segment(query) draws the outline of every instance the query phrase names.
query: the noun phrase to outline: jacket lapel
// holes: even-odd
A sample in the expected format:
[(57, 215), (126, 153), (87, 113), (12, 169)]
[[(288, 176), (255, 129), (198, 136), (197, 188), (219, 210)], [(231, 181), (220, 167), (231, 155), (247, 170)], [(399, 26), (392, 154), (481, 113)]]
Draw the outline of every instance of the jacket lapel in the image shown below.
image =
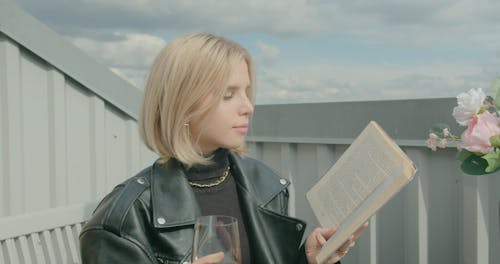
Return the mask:
[(179, 227), (177, 226), (193, 225), (197, 217), (201, 215), (201, 211), (198, 205), (191, 187), (188, 183), (187, 179), (180, 163), (174, 159), (170, 159), (165, 163), (160, 163), (156, 162), (153, 167), (151, 178), (151, 189), (154, 226), (158, 228)]
[(264, 207), (281, 193), (290, 184), (287, 180), (281, 179), (272, 171), (267, 167), (258, 162), (252, 161), (248, 159), (244, 160), (234, 154), (230, 154), (231, 163), (235, 165), (233, 169), (235, 179), (237, 183), (238, 192), (243, 218), (247, 220), (245, 224), (248, 230), (248, 234), (252, 253), (252, 262), (257, 263), (294, 263), (297, 259), (300, 245), (306, 224), (300, 220), (276, 213)]

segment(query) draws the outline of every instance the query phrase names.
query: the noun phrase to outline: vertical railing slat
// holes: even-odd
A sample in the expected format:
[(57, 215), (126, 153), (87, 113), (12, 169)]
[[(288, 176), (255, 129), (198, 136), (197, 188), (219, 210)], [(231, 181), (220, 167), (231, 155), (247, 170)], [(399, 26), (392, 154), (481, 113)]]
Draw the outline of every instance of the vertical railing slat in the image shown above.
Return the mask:
[(56, 257), (55, 255), (53, 241), (54, 241), (52, 238), (49, 230), (44, 230), (42, 233), (43, 246), (47, 257), (48, 263), (56, 263)]
[(78, 241), (78, 237), (81, 232), (83, 224), (84, 223), (77, 223), (75, 224), (76, 236), (77, 236), (76, 238)]
[(50, 178), (51, 173), (50, 169), (50, 165), (51, 156), (49, 150), (51, 148), (50, 144), (49, 127), (49, 102), (47, 84), (48, 86), (46, 63), (33, 57), (32, 53), (27, 52), (22, 48), (21, 57), (21, 72), (22, 76), (21, 87), (22, 104), (21, 106), (22, 128), (22, 144), (23, 156), (24, 184), (23, 189), (25, 201), (24, 205), (27, 212), (32, 212), (50, 208), (51, 183)]
[(106, 177), (109, 187), (113, 186), (132, 176), (128, 174), (129, 171), (126, 164), (128, 156), (126, 144), (128, 143), (126, 139), (126, 118), (116, 110), (113, 106), (110, 105), (105, 107), (105, 145), (106, 151), (105, 155), (106, 165)]
[(67, 81), (65, 90), (66, 108), (66, 170), (67, 186), (65, 187), (68, 197), (68, 203), (80, 203), (88, 200), (92, 197), (90, 177), (94, 171), (92, 171), (91, 162), (93, 155), (91, 152), (91, 142), (90, 125), (92, 121), (90, 114), (91, 105), (89, 97), (89, 91), (77, 83)]
[(80, 261), (79, 253), (77, 249), (77, 245), (75, 243), (76, 239), (72, 229), (71, 226), (68, 225), (64, 227), (64, 235), (65, 235), (68, 248), (70, 257), (71, 263), (79, 263)]
[(51, 140), (52, 144), (51, 147), (52, 155), (51, 166), (52, 170), (51, 181), (51, 203), (55, 206), (62, 206), (68, 204), (68, 190), (67, 186), (68, 182), (67, 173), (67, 124), (66, 91), (65, 78), (64, 74), (55, 69), (51, 69), (48, 73), (49, 91), (52, 96), (49, 97), (49, 102), (52, 113), (51, 114)]
[(476, 191), (477, 199), (477, 242), (476, 246), (477, 254), (477, 263), (489, 263), (490, 235), (500, 235), (498, 234), (491, 234), (489, 231), (489, 219), (490, 221), (489, 213), (490, 215), (489, 206), (489, 177), (481, 177), (477, 179), (477, 193)]
[(0, 263), (9, 263), (7, 262), (6, 261), (6, 260), (4, 256), (4, 249), (6, 252), (6, 249), (4, 247), (4, 242), (0, 241)]
[(54, 239), (55, 243), (55, 247), (56, 257), (59, 263), (66, 263), (68, 259), (68, 255), (66, 245), (64, 241), (62, 233), (61, 228), (55, 228), (53, 232)]
[(377, 216), (375, 215), (370, 218), (368, 227), (361, 236), (356, 243), (355, 249), (358, 253), (358, 261), (354, 263), (373, 264), (378, 264), (377, 257)]
[(428, 263), (429, 237), (428, 214), (429, 180), (430, 178), (428, 166), (423, 166), (425, 158), (419, 151), (411, 151), (407, 154), (411, 155), (419, 171), (413, 180), (406, 186), (405, 207), (405, 248), (406, 254), (405, 259), (405, 263), (410, 264), (424, 264)]
[(490, 262), (494, 262), (496, 260), (500, 260), (500, 198), (500, 194), (499, 190), (500, 182), (500, 175), (489, 175), (489, 191), (490, 196), (489, 200), (490, 204), (490, 211), (489, 209), (490, 217), (489, 227), (490, 241), (489, 248), (490, 258)]
[(462, 210), (463, 215), (462, 232), (463, 232), (462, 245), (463, 263), (489, 263), (488, 228), (488, 210), (485, 210), (488, 206), (487, 176), (483, 177), (474, 177), (465, 175), (463, 179), (464, 183), (463, 185)]
[[(0, 111), (0, 145), (5, 147), (0, 148), (0, 217), (8, 214), (8, 203), (9, 199), (8, 184), (7, 178), (8, 176), (7, 169), (9, 154), (5, 146), (9, 145), (8, 144), (7, 122), (7, 118), (6, 111)], [(8, 40), (4, 35), (0, 33), (0, 65), (7, 65), (7, 47), (6, 47)], [(7, 105), (6, 82), (0, 82), (0, 107)], [(0, 80), (5, 80), (9, 77), (7, 77), (6, 67), (0, 67)]]
[(6, 65), (2, 65), (0, 68), (4, 68), (6, 78), (4, 81), (6, 85), (6, 97), (4, 101), (7, 105), (1, 110), (5, 110), (6, 120), (6, 130), (4, 135), (7, 139), (2, 146), (2, 150), (8, 153), (6, 161), (8, 165), (4, 171), (5, 175), (8, 179), (8, 185), (3, 189), (6, 191), (4, 195), (8, 203), (8, 215), (20, 214), (25, 211), (24, 172), (23, 152), (22, 105), (22, 95), (21, 83), (22, 77), (20, 61), (21, 57), (19, 46), (11, 41), (6, 41), (0, 44), (4, 46), (6, 57)]
[(7, 263), (13, 264), (17, 264), (21, 263), (19, 257), (18, 251), (16, 246), (15, 243), (14, 239), (8, 239), (4, 242), (5, 244), (7, 256), (6, 259), (8, 260)]
[(377, 264), (378, 262), (378, 253), (377, 246), (378, 248), (377, 229), (377, 217), (376, 215), (371, 217), (370, 222), (369, 239), (370, 237), (369, 244), (369, 249), (370, 254), (369, 262), (367, 263), (373, 264)]
[(91, 133), (92, 143), (91, 149), (92, 153), (92, 158), (91, 162), (92, 166), (91, 184), (91, 188), (95, 197), (103, 197), (110, 188), (106, 175), (106, 162), (105, 155), (106, 151), (105, 108), (105, 103), (99, 96), (95, 95), (90, 97), (91, 107), (91, 118), (92, 125), (90, 133)]
[(35, 263), (40, 264), (44, 264), (46, 263), (45, 256), (42, 244), (42, 242), (38, 234), (39, 233), (33, 233), (29, 235), (29, 241), (32, 248), (33, 254), (33, 256), (36, 261)]
[(30, 264), (32, 263), (32, 258), (33, 252), (31, 252), (30, 247), (29, 249), (28, 242), (26, 236), (21, 236), (17, 239), (18, 245), (19, 243), (20, 253), (21, 263)]

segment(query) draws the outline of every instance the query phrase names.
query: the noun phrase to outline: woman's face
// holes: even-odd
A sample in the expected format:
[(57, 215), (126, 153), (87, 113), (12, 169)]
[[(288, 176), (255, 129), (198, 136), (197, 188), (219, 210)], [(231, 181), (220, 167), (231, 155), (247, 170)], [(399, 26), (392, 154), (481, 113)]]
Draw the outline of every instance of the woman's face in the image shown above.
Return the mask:
[[(190, 129), (193, 136), (193, 140), (198, 140), (198, 144), (204, 154), (208, 154), (219, 148), (233, 149), (243, 144), (249, 125), (249, 118), (253, 111), (253, 106), (246, 94), (250, 86), (250, 82), (247, 65), (245, 61), (241, 60), (239, 64), (234, 68), (232, 73), (229, 77), (228, 84), (223, 99), (219, 102), (214, 111), (195, 119), (190, 124)], [(207, 97), (206, 102), (211, 99)]]

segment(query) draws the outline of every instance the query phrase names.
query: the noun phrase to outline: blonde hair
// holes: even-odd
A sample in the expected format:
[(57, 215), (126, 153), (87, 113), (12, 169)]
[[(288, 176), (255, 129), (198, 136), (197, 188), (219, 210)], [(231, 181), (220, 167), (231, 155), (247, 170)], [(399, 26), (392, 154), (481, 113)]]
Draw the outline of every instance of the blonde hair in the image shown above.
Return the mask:
[[(253, 105), (255, 79), (252, 58), (246, 49), (234, 42), (219, 36), (205, 33), (198, 33), (184, 36), (172, 40), (157, 56), (152, 65), (147, 79), (139, 122), (139, 130), (141, 137), (145, 144), (165, 161), (173, 157), (188, 166), (209, 163), (209, 158), (202, 155), (199, 147), (191, 138), (188, 124), (195, 117), (203, 115), (213, 110), (223, 97), (231, 72), (242, 59), (247, 63), (250, 80), (250, 87), (246, 93)], [(236, 153), (243, 154), (245, 149), (244, 145), (235, 149)], [(211, 98), (210, 102), (202, 104), (207, 98)]]

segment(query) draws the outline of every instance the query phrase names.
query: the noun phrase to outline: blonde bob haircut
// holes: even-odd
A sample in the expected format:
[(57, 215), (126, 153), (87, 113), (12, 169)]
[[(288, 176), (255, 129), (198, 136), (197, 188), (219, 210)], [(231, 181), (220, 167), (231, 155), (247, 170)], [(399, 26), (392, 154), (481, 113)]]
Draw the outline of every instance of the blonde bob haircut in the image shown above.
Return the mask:
[[(249, 71), (250, 87), (247, 91), (247, 95), (250, 101), (254, 104), (254, 91), (255, 79), (252, 59), (247, 50), (235, 42), (216, 35), (204, 33), (199, 33), (182, 36), (173, 40), (157, 55), (152, 65), (147, 79), (139, 122), (139, 131), (142, 139), (147, 146), (165, 161), (174, 157), (188, 167), (197, 164), (208, 164), (210, 159), (202, 154), (197, 142), (200, 136), (194, 139), (189, 130), (190, 121), (195, 117), (202, 116), (214, 110), (217, 105), (223, 98), (231, 72), (242, 60), (246, 61)], [(241, 156), (245, 151), (244, 145), (234, 149)]]

